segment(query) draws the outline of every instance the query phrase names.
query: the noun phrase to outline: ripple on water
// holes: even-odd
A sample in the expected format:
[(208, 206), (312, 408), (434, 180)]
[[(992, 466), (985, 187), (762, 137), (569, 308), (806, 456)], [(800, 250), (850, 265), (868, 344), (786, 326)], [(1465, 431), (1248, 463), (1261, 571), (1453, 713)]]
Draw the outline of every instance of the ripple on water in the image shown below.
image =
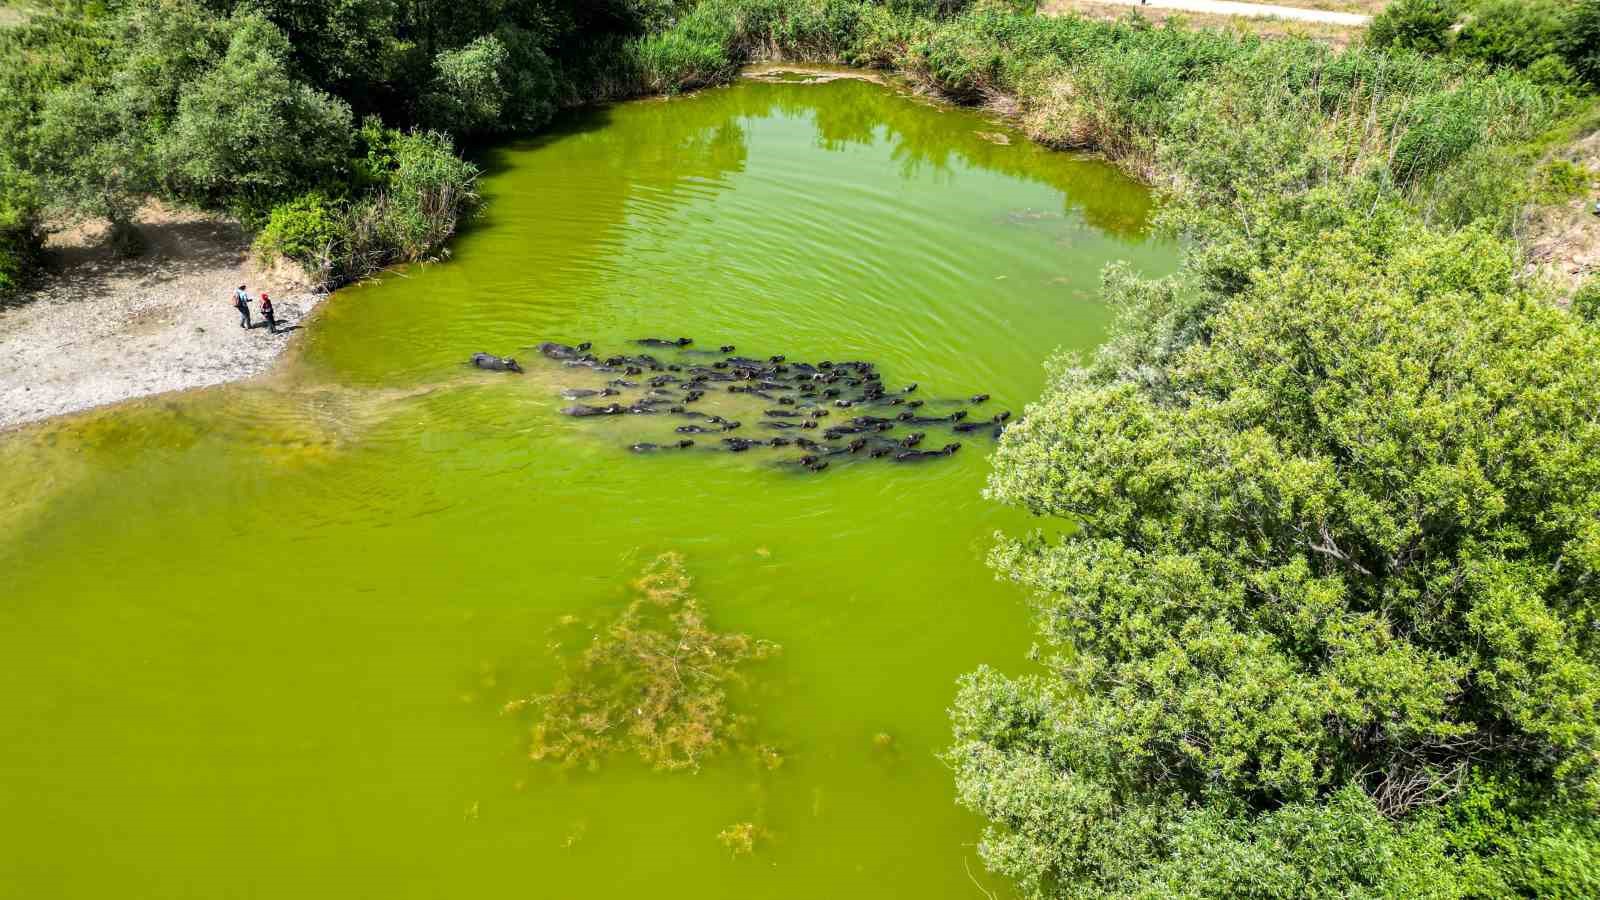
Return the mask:
[[(1020, 595), (981, 564), (995, 531), (1035, 524), (982, 502), (988, 438), (931, 465), (842, 465), (812, 476), (764, 452), (630, 454), (630, 443), (662, 438), (656, 417), (577, 420), (559, 415), (570, 374), (542, 363), (515, 377), (470, 369), (473, 351), (532, 358), (543, 339), (618, 348), (645, 334), (735, 345), (744, 356), (875, 361), (889, 387), (915, 382), (928, 400), (992, 393), (985, 410), (1020, 409), (1045, 383), (1041, 362), (1057, 349), (1091, 350), (1110, 315), (1094, 300), (1102, 266), (1119, 258), (1154, 274), (1173, 270), (1174, 249), (1145, 236), (1148, 196), (1105, 164), (1037, 149), (978, 113), (934, 107), (873, 84), (815, 84), (756, 83), (566, 115), (546, 136), (486, 153), (488, 212), (454, 243), (448, 264), (414, 266), (339, 293), (298, 341), (303, 352), (272, 380), (135, 403), (0, 437), (0, 648), (10, 675), (0, 686), (0, 794), (7, 797), (0, 876), (26, 896), (239, 894), (239, 871), (259, 895), (382, 894), (436, 896), (532, 889), (546, 897), (967, 897), (973, 889), (961, 861), (980, 825), (952, 805), (949, 773), (939, 762), (954, 678), (984, 661), (1017, 672), (1031, 635)], [(560, 774), (527, 761), (527, 733), (493, 701), (550, 690), (549, 627), (567, 613), (610, 622), (643, 561), (679, 550), (717, 628), (781, 642), (755, 701), (786, 762), (770, 771), (733, 754), (679, 779), (609, 762), (599, 773)], [(731, 861), (716, 837), (738, 822), (765, 829), (754, 860)]]

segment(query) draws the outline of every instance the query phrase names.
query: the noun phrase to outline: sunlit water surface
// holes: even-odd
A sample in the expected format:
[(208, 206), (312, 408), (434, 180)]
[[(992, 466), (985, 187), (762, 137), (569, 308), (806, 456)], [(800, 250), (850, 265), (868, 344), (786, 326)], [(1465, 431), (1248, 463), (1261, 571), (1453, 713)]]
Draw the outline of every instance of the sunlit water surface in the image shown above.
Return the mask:
[[(301, 352), (266, 382), (158, 398), (0, 436), (0, 809), (0, 894), (9, 897), (976, 897), (984, 877), (974, 849), (982, 823), (956, 806), (943, 751), (955, 678), (983, 662), (1018, 671), (1031, 638), (1024, 597), (983, 565), (995, 531), (1029, 524), (980, 498), (991, 441), (971, 439), (957, 456), (924, 466), (842, 465), (812, 476), (757, 452), (633, 456), (624, 445), (657, 425), (562, 418), (557, 367), (533, 364), (522, 378), (474, 372), (461, 364), (476, 349), (533, 358), (538, 340), (593, 340), (602, 351), (644, 334), (683, 335), (757, 355), (876, 360), (889, 383), (920, 382), (923, 397), (992, 393), (991, 410), (1018, 409), (1040, 390), (1052, 351), (1092, 349), (1110, 317), (1096, 297), (1100, 269), (1114, 259), (1155, 274), (1173, 267), (1174, 248), (1147, 235), (1148, 196), (1101, 162), (1044, 151), (983, 116), (927, 104), (883, 86), (847, 80), (821, 84), (743, 83), (689, 97), (636, 102), (571, 116), (543, 138), (490, 153), (483, 188), (490, 211), (453, 246), (453, 259), (339, 293), (302, 337)], [(662, 551), (683, 553), (714, 626), (780, 642), (783, 655), (756, 668), (744, 708), (785, 761), (773, 771), (731, 752), (695, 773), (656, 773), (623, 756), (590, 774), (528, 760), (528, 720), (501, 714), (504, 701), (551, 685), (550, 629), (564, 614), (600, 621), (627, 602), (627, 582)], [(769, 834), (753, 856), (732, 857), (717, 833), (747, 820)]]

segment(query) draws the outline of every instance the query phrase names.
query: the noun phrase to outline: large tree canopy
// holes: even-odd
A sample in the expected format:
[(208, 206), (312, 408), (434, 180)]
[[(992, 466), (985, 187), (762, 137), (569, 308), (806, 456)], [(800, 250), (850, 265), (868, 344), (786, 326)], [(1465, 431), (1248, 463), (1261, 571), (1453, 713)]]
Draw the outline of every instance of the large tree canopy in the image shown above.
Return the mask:
[[(1471, 870), (1478, 850), (1448, 826), (1491, 782), (1542, 805), (1531, 817), (1592, 815), (1600, 795), (1600, 353), (1598, 333), (1517, 283), (1513, 247), (1478, 231), (1432, 234), (1411, 217), (1333, 201), (1315, 224), (1320, 240), (1295, 242), (1258, 270), (1238, 296), (1210, 295), (1192, 278), (1151, 285), (1115, 276), (1111, 293), (1128, 306), (1119, 337), (1090, 365), (1063, 367), (1053, 387), (1003, 439), (989, 491), (997, 499), (1070, 524), (1067, 536), (1007, 539), (993, 556), (999, 571), (1038, 592), (1044, 637), (1059, 649), (1044, 675), (1014, 680), (984, 670), (966, 681), (955, 712), (958, 743), (952, 752), (964, 800), (997, 822), (984, 847), (989, 861), (1040, 895), (1160, 892), (1275, 895), (1361, 892), (1457, 895), (1507, 875)], [(1419, 861), (1444, 872), (1421, 886), (1407, 880)]]

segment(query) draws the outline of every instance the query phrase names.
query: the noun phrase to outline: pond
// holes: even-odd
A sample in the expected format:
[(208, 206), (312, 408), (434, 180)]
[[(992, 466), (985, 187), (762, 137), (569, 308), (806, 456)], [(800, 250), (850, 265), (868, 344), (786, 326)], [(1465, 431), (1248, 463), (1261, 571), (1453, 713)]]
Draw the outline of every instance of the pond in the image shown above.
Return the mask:
[[(1024, 596), (983, 565), (995, 531), (1032, 525), (981, 498), (992, 438), (971, 434), (956, 455), (920, 465), (840, 464), (817, 474), (779, 463), (774, 451), (630, 454), (641, 425), (560, 416), (563, 369), (526, 348), (543, 340), (594, 341), (596, 352), (638, 352), (627, 341), (650, 334), (798, 360), (873, 360), (889, 386), (916, 382), (929, 399), (991, 393), (984, 411), (1018, 411), (1041, 390), (1051, 353), (1092, 349), (1111, 317), (1097, 297), (1102, 266), (1119, 258), (1152, 275), (1173, 270), (1176, 248), (1148, 234), (1149, 195), (1101, 161), (1043, 150), (987, 116), (928, 103), (893, 87), (850, 79), (751, 80), (677, 99), (640, 101), (572, 114), (536, 140), (500, 147), (485, 156), (487, 212), (453, 246), (449, 263), (413, 267), (335, 296), (270, 379), (138, 402), (0, 435), (0, 654), (8, 661), (0, 692), (0, 884), (8, 897), (439, 897), (514, 891), (537, 897), (974, 897), (985, 878), (974, 848), (982, 823), (956, 806), (943, 752), (955, 679), (983, 662), (1020, 671), (1032, 638)], [(781, 654), (750, 665), (734, 701), (771, 757), (732, 747), (693, 771), (658, 772), (624, 752), (589, 770), (530, 760), (530, 721), (506, 703), (552, 689), (562, 655), (629, 603), (631, 583), (654, 557), (680, 553), (711, 627), (781, 644)], [(527, 375), (478, 372), (463, 364), (475, 350), (519, 356)], [(755, 853), (736, 854), (717, 837), (742, 822), (753, 826)]]

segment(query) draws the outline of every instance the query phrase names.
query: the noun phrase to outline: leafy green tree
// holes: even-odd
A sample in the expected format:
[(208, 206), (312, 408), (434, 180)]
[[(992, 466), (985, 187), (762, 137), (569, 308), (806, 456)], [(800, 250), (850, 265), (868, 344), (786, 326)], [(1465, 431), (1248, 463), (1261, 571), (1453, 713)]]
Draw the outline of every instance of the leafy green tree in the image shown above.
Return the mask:
[(501, 84), (501, 72), (506, 66), (508, 53), (504, 45), (493, 36), (481, 37), (461, 49), (443, 51), (436, 56), (433, 87), (423, 100), (427, 119), (444, 129), (463, 134), (488, 131), (498, 123), (510, 92)]
[[(361, 113), (383, 110), (393, 105), (395, 93), (407, 94), (406, 82), (423, 80), (428, 57), (419, 54), (405, 27), (407, 4), (402, 0), (210, 0), (211, 8), (225, 18), (242, 13), (258, 13), (274, 24), (287, 37), (290, 50), (288, 61), (295, 73), (319, 90), (339, 96)], [(477, 4), (470, 2), (451, 4), (457, 10)]]
[(426, 120), (452, 133), (466, 135), (499, 131), (530, 132), (546, 124), (555, 112), (556, 79), (552, 63), (531, 33), (507, 25), (496, 34), (482, 37), (459, 49), (441, 52), (435, 61), (434, 83), (423, 99)]
[(172, 126), (161, 136), (160, 153), (169, 189), (179, 198), (211, 208), (226, 207), (250, 221), (262, 219), (273, 205), (323, 181), (339, 179), (347, 167), (352, 138), (352, 115), (348, 105), (293, 78), (288, 66), (289, 46), (285, 35), (264, 18), (252, 14), (233, 18), (228, 49), (220, 62), (182, 94)]
[(134, 253), (141, 247), (132, 222), (139, 206), (155, 185), (155, 161), (149, 145), (138, 138), (136, 125), (126, 109), (117, 106), (112, 95), (87, 82), (56, 90), (47, 96), (33, 134), (35, 157), (48, 210), (69, 218), (99, 217), (110, 220), (112, 244), (121, 253)]
[(511, 25), (501, 25), (494, 35), (507, 49), (506, 63), (501, 72), (501, 81), (508, 94), (502, 109), (499, 130), (511, 132), (532, 132), (546, 125), (555, 116), (560, 80), (557, 65), (547, 53), (540, 34), (532, 30)]
[[(1006, 539), (991, 559), (1000, 573), (1038, 593), (1043, 637), (1057, 649), (1044, 674), (1011, 680), (987, 671), (966, 680), (954, 710), (956, 744), (950, 754), (962, 799), (996, 823), (982, 847), (987, 862), (1037, 896), (1220, 896), (1467, 895), (1476, 881), (1440, 815), (1485, 777), (1506, 778), (1521, 796), (1543, 796), (1562, 822), (1592, 818), (1600, 795), (1600, 423), (1592, 387), (1600, 378), (1600, 336), (1518, 282), (1515, 248), (1476, 230), (1431, 233), (1396, 203), (1323, 189), (1309, 196), (1301, 223), (1274, 225), (1245, 281), (1217, 290), (1200, 272), (1158, 285), (1113, 280), (1113, 298), (1128, 305), (1116, 339), (1091, 364), (1062, 367), (1051, 389), (1002, 440), (988, 494), (1071, 528), (1062, 536)], [(1561, 858), (1569, 868), (1596, 848), (1574, 832)]]

